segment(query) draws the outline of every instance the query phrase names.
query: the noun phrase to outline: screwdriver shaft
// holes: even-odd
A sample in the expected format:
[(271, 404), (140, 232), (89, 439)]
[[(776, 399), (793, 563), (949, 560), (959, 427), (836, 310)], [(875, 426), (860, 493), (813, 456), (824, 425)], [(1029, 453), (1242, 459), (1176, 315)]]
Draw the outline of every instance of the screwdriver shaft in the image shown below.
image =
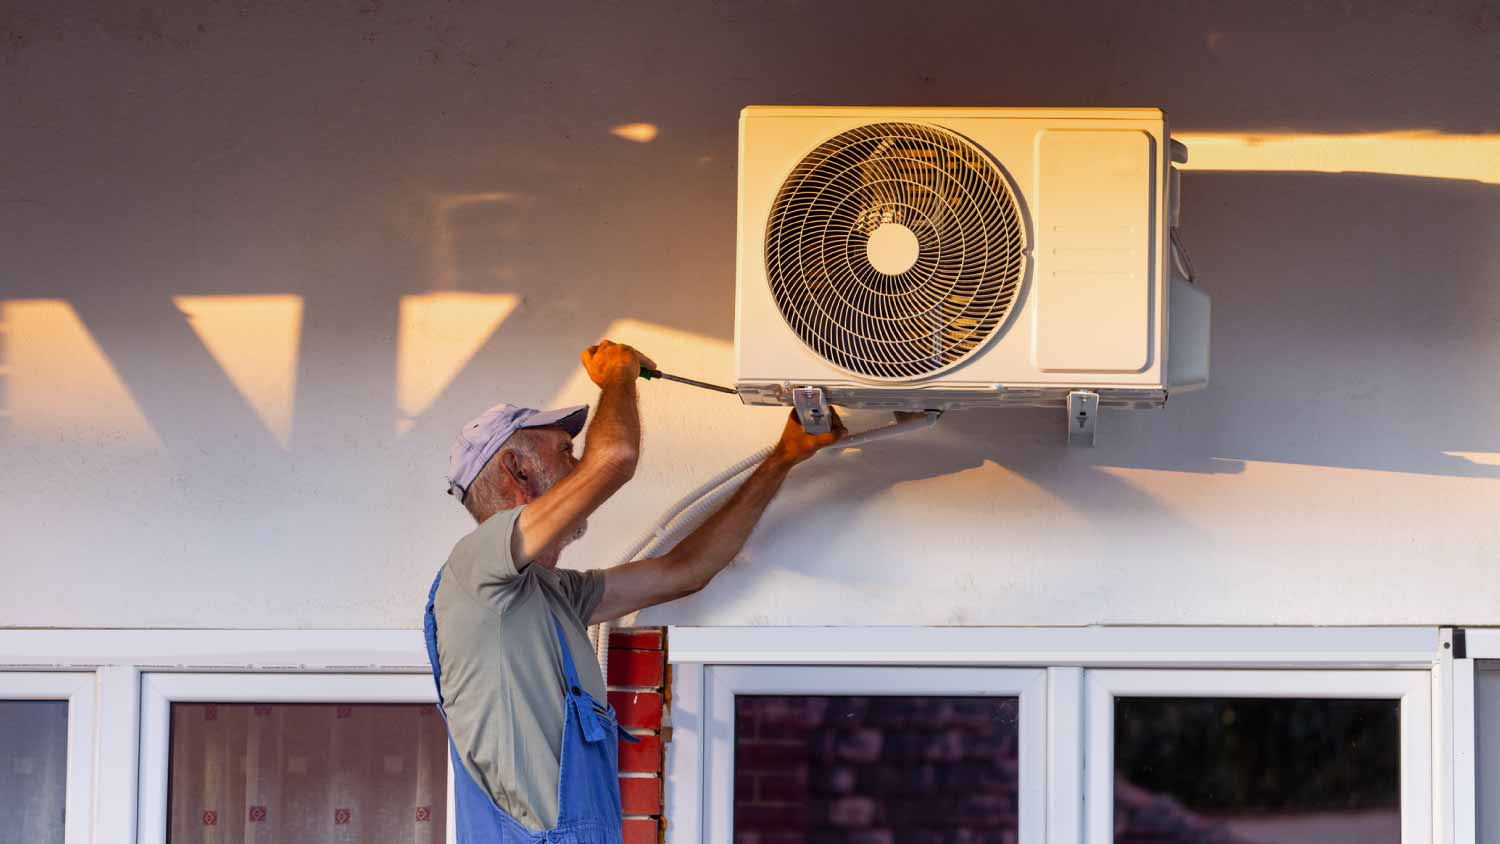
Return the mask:
[(645, 367), (641, 367), (641, 378), (650, 379), (664, 379), (705, 389), (729, 394), (737, 395), (737, 391), (734, 389), (678, 376)]
[(714, 391), (731, 394), (737, 394), (737, 391), (731, 388), (707, 383), (665, 373), (661, 373), (661, 378)]

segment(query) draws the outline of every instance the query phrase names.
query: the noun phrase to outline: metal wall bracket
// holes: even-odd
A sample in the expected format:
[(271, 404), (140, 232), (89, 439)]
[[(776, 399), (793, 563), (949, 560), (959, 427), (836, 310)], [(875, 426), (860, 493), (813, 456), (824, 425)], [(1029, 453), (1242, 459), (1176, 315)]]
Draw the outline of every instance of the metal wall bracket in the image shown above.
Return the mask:
[(817, 387), (800, 387), (794, 389), (792, 395), (794, 407), (806, 433), (814, 435), (831, 432), (831, 419), (828, 405), (822, 389)]
[(1068, 426), (1067, 441), (1069, 445), (1094, 446), (1099, 406), (1099, 395), (1091, 391), (1070, 391), (1067, 396), (1067, 422)]

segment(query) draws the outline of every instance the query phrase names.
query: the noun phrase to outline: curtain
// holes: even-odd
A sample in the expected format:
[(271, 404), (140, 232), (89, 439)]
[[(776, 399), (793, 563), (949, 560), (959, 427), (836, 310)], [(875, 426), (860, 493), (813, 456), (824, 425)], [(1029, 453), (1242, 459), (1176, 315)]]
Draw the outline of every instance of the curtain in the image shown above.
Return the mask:
[(172, 705), (169, 834), (171, 844), (323, 844), (330, 841), (370, 844), (441, 844), (445, 839), (447, 773), (446, 732), (435, 706), (404, 704), (191, 704)]

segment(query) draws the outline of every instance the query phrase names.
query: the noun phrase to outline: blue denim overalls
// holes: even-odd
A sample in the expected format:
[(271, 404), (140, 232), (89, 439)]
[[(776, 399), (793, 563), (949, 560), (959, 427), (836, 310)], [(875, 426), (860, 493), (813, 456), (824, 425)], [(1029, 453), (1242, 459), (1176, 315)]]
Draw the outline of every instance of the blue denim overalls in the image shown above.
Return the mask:
[[(600, 707), (582, 687), (561, 624), (554, 618), (554, 628), (561, 647), (565, 682), (565, 715), (560, 764), (557, 825), (548, 831), (532, 831), (497, 806), (488, 792), (473, 779), (463, 764), (449, 735), (453, 775), (457, 842), (465, 844), (622, 844), (622, 816), (618, 778), (618, 739), (638, 741), (618, 726), (612, 706)], [(438, 705), (444, 716), (433, 601), (442, 575), (440, 570), (432, 585), (425, 609), (424, 630), (428, 655), (438, 689)]]

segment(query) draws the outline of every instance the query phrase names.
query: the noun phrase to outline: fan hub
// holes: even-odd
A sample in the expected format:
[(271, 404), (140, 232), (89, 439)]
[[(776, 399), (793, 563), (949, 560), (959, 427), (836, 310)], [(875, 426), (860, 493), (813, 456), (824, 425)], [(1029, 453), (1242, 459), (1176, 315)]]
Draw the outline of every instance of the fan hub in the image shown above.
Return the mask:
[(892, 276), (900, 275), (908, 271), (916, 264), (920, 254), (919, 242), (915, 233), (908, 227), (899, 223), (885, 223), (876, 228), (870, 235), (866, 245), (866, 253), (872, 267), (882, 274)]

